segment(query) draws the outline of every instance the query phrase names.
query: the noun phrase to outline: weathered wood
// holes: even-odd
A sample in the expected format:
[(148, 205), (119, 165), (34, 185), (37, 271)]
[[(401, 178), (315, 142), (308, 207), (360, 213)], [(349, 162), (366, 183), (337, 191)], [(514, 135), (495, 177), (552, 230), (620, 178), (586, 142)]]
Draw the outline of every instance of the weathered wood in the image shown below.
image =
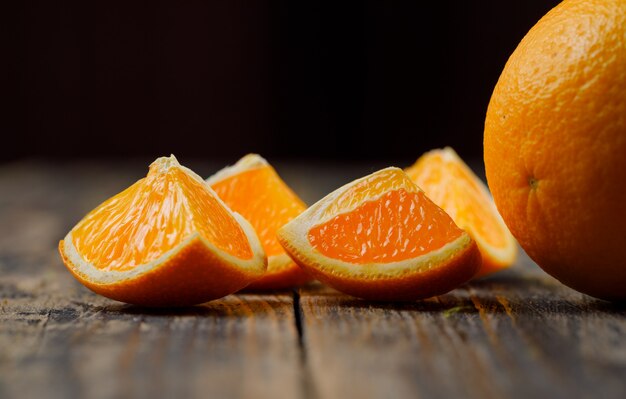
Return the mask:
[(152, 310), (116, 303), (91, 293), (71, 282), (60, 284), (55, 273), (43, 278), (24, 275), (1, 279), (0, 338), (0, 398), (48, 398), (179, 397), (294, 397), (300, 397), (302, 390), (299, 378), (301, 365), (297, 331), (294, 321), (292, 295), (288, 293), (269, 295), (242, 294), (229, 297), (200, 306), (183, 309)]
[[(524, 255), (514, 269), (467, 285), (446, 295), (426, 301), (405, 304), (375, 303), (354, 299), (318, 285), (293, 292), (239, 294), (193, 308), (153, 310), (124, 305), (95, 295), (78, 284), (65, 270), (55, 249), (59, 239), (91, 208), (145, 175), (147, 162), (55, 164), (25, 162), (0, 167), (0, 398), (214, 397), (297, 398), (349, 397), (466, 398), (626, 398), (626, 307), (595, 300), (564, 287), (544, 273)], [(302, 163), (277, 164), (280, 173), (309, 204), (331, 190), (382, 165), (325, 166)], [(222, 165), (191, 162), (192, 169), (207, 176)]]
[(464, 286), (448, 294), (422, 302), (402, 304), (374, 303), (350, 298), (326, 288), (301, 289), (299, 301), (304, 333), (303, 340), (314, 383), (322, 397), (343, 397), (347, 395), (362, 398), (392, 397), (465, 398), (570, 398), (584, 397), (625, 398), (626, 391), (626, 308), (590, 298), (570, 290), (538, 270), (525, 255), (514, 269)]

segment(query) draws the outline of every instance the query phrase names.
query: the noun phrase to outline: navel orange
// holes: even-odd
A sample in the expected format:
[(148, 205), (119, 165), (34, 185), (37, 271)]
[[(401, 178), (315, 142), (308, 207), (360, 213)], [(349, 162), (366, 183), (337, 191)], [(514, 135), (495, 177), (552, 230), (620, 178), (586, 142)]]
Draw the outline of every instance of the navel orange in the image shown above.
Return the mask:
[(225, 296), (242, 288), (263, 275), (266, 268), (267, 259), (256, 233), (246, 220), (230, 210), (198, 175), (182, 166), (173, 157), (157, 159), (151, 166), (147, 176), (94, 209), (73, 228), (59, 244), (60, 253), (67, 268), (81, 283), (97, 293), (118, 301), (147, 306), (180, 306), (197, 304)]
[(306, 205), (287, 185), (268, 162), (257, 154), (249, 154), (242, 158), (234, 165), (223, 169), (211, 177), (207, 181), (224, 202), (233, 210), (248, 220), (255, 229), (263, 245), (268, 258), (268, 270), (264, 276), (247, 287), (253, 289), (275, 289), (292, 287), (303, 284), (311, 279), (285, 252), (277, 240), (276, 230), (306, 210)]
[(626, 186), (623, 181), (626, 170), (626, 0), (565, 0), (544, 16), (526, 35), (508, 60), (491, 97), (485, 122), (484, 157), (488, 183), (498, 208), (511, 231), (531, 258), (546, 271), (570, 287), (593, 296), (607, 299), (626, 300), (626, 264), (624, 253), (626, 242)]
[(483, 276), (511, 266), (515, 262), (517, 251), (517, 244), (499, 214), (486, 186), (463, 161), (451, 147), (433, 150), (422, 155), (415, 164), (405, 170), (407, 174), (426, 194), (432, 201), (443, 209), (454, 221), (458, 226), (468, 232), (476, 242), (482, 255), (483, 263), (480, 270), (475, 277)]
[(467, 233), (459, 228), (445, 212), (429, 200), (400, 168), (387, 168), (347, 184), (328, 195), (277, 231), (279, 241), (296, 262), (314, 277), (344, 293), (367, 299), (382, 300), (412, 300), (434, 296), (447, 292), (469, 280), (477, 271), (481, 263), (480, 253), (475, 243)]

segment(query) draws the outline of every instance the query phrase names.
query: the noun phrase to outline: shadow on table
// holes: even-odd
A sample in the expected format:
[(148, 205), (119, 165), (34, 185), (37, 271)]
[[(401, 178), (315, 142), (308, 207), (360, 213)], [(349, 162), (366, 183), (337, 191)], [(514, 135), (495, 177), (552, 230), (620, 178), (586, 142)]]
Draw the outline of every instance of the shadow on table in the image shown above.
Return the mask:
[(347, 307), (355, 309), (363, 309), (389, 311), (403, 311), (427, 313), (442, 313), (444, 317), (475, 314), (515, 316), (561, 315), (574, 316), (592, 314), (624, 316), (626, 312), (626, 303), (610, 302), (593, 298), (576, 292), (563, 286), (555, 280), (540, 275), (507, 273), (474, 281), (443, 295), (419, 301), (407, 302), (391, 302), (366, 300), (348, 296), (330, 288), (319, 285), (307, 288), (303, 296), (309, 302), (313, 302), (326, 307)]
[(217, 300), (196, 306), (169, 308), (154, 308), (120, 304), (95, 307), (92, 311), (110, 314), (135, 316), (139, 315), (158, 316), (186, 316), (224, 318), (233, 318), (275, 316), (278, 312), (287, 313), (293, 312), (294, 301), (302, 303), (309, 307), (320, 307), (324, 308), (341, 307), (364, 310), (414, 312), (435, 314), (440, 313), (445, 317), (481, 314), (481, 315), (528, 316), (533, 317), (555, 315), (580, 316), (591, 314), (610, 316), (626, 316), (626, 303), (613, 303), (593, 298), (576, 292), (545, 276), (529, 274), (502, 273), (498, 275), (471, 282), (446, 294), (424, 300), (408, 302), (395, 302), (373, 301), (351, 297), (319, 283), (310, 284), (295, 290), (255, 291), (246, 291)]
[(279, 294), (274, 301), (266, 296), (254, 295), (231, 295), (224, 298), (198, 305), (183, 307), (161, 307), (157, 308), (132, 305), (118, 304), (100, 307), (97, 311), (109, 314), (144, 316), (183, 317), (187, 316), (221, 318), (238, 318), (251, 317), (274, 316), (279, 312), (291, 311), (293, 309), (291, 303), (286, 300), (285, 293), (282, 293), (282, 298)]

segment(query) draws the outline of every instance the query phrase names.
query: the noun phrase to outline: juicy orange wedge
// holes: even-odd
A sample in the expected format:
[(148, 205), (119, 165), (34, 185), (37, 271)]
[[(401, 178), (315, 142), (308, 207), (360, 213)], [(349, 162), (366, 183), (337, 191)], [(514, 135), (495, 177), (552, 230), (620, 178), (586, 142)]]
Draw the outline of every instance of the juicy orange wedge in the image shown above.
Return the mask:
[(267, 259), (255, 231), (245, 219), (230, 210), (198, 175), (178, 163), (175, 157), (157, 159), (151, 166), (147, 176), (94, 209), (77, 224), (58, 245), (66, 267), (79, 281), (97, 293), (118, 301), (147, 306), (180, 306), (197, 304), (233, 293), (261, 277), (266, 269)]
[(415, 300), (445, 293), (469, 280), (479, 268), (481, 261), (480, 254), (475, 243), (467, 233), (458, 227), (444, 211), (428, 199), (400, 168), (387, 168), (343, 186), (319, 201), (278, 231), (279, 241), (296, 262), (313, 276), (342, 292), (365, 299), (384, 300)]
[(276, 237), (276, 230), (300, 214), (306, 209), (306, 205), (287, 185), (268, 162), (257, 154), (247, 154), (234, 165), (225, 168), (206, 180), (224, 202), (233, 210), (248, 220), (255, 229), (268, 256), (268, 270), (264, 276), (247, 287), (254, 289), (276, 289), (297, 286), (309, 281), (310, 277), (286, 254)]
[(428, 196), (431, 200), (441, 207), (450, 215), (457, 225), (467, 231), (477, 243), (482, 255), (483, 263), (476, 277), (492, 273), (508, 267), (515, 262), (517, 251), (517, 244), (497, 210), (486, 186), (461, 159), (452, 148), (447, 147), (443, 149), (430, 151), (418, 159), (415, 164), (405, 170), (411, 178)]

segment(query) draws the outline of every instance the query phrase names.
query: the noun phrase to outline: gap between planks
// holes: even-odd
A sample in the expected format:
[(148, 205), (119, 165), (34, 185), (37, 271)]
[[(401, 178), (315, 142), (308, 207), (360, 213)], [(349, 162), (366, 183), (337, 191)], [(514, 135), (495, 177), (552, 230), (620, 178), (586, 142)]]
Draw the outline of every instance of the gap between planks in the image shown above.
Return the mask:
[(300, 366), (301, 367), (300, 382), (301, 391), (304, 399), (315, 399), (319, 397), (312, 379), (312, 374), (308, 358), (303, 319), (303, 313), (300, 301), (300, 294), (297, 288), (292, 290), (293, 296), (293, 301), (294, 321), (298, 336), (298, 347)]

